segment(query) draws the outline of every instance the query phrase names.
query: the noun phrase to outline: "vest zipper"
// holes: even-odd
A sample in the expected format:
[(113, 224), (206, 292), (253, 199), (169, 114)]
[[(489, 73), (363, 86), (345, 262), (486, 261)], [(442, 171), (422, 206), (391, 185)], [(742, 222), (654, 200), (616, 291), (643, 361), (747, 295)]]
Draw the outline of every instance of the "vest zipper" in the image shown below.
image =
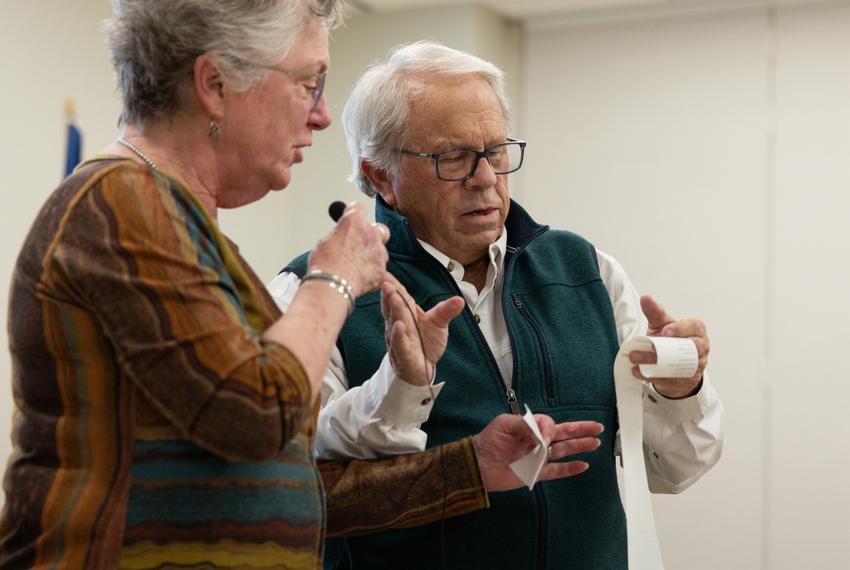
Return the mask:
[[(548, 535), (548, 510), (547, 501), (541, 485), (537, 484), (533, 490), (537, 505), (536, 509), (538, 526), (537, 547), (537, 569), (542, 570), (549, 570), (548, 560), (547, 539)], [(554, 390), (550, 356), (540, 328), (527, 312), (521, 299), (512, 294), (511, 298), (519, 312), (532, 329), (537, 338), (543, 360), (544, 384), (549, 405), (554, 404)], [(508, 389), (508, 397), (510, 403), (510, 396), (513, 390)], [(515, 356), (514, 361), (515, 370), (517, 360)]]
[(543, 363), (543, 370), (545, 390), (549, 405), (553, 405), (555, 400), (554, 391), (554, 386), (550, 355), (542, 333), (539, 327), (525, 308), (521, 300), (517, 296), (512, 295), (513, 302), (526, 322), (527, 322), (533, 331), (536, 337), (541, 350), (541, 355)]
[(548, 535), (548, 510), (546, 497), (540, 484), (534, 486), (534, 491), (538, 506), (537, 510), (538, 526), (538, 533), (537, 541), (538, 557), (537, 568), (541, 570), (547, 570), (549, 566), (548, 561), (547, 539)]
[(520, 410), (518, 400), (515, 391), (511, 388), (507, 388), (506, 393), (508, 406), (513, 414), (520, 414)]

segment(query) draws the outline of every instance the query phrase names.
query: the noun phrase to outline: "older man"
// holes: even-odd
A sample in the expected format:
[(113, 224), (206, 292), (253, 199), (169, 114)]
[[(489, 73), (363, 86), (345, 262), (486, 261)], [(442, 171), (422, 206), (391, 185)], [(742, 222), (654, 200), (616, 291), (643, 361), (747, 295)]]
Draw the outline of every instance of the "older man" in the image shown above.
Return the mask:
[[(386, 62), (369, 69), (358, 83), (346, 107), (344, 119), (357, 185), (376, 200), (376, 219), (391, 228), (389, 270), (405, 288), (384, 287), (382, 303), (377, 293), (362, 297), (340, 333), (336, 354), (324, 381), (316, 450), (325, 458), (368, 457), (411, 451), (452, 441), (481, 429), (491, 417), (506, 411), (519, 412), (525, 404), (556, 419), (591, 419), (605, 424), (601, 450), (585, 458), (590, 469), (580, 476), (491, 497), (491, 508), (439, 524), (348, 539), (348, 552), (353, 568), (626, 568), (626, 521), (618, 492), (615, 462), (617, 418), (612, 366), (620, 343), (640, 334), (692, 337), (700, 356), (698, 372), (689, 379), (654, 379), (644, 390), (644, 444), (649, 482), (653, 492), (677, 493), (692, 484), (718, 460), (722, 448), (721, 403), (704, 374), (709, 342), (701, 321), (673, 320), (651, 297), (640, 298), (619, 264), (579, 236), (539, 225), (508, 195), (508, 175), (521, 167), (526, 143), (510, 138), (508, 109), (501, 72), (490, 63), (438, 44), (422, 42), (397, 49)], [(429, 307), (460, 294), (467, 306), (450, 325), (447, 348), (437, 365), (435, 355), (442, 353), (438, 319), (415, 306)], [(285, 308), (306, 262), (297, 258), (269, 287)], [(655, 355), (635, 352), (631, 362), (650, 362)], [(384, 315), (395, 317), (399, 324), (385, 328)]]

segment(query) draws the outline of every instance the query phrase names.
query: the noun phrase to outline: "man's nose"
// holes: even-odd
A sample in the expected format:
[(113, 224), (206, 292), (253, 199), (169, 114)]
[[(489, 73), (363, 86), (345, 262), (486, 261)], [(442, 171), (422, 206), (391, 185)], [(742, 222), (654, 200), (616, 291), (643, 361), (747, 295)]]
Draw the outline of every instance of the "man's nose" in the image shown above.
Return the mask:
[(483, 189), (490, 188), (496, 185), (497, 181), (497, 176), (488, 159), (483, 155), (479, 155), (476, 159), (476, 164), (472, 175), (465, 181), (464, 186), (471, 189)]

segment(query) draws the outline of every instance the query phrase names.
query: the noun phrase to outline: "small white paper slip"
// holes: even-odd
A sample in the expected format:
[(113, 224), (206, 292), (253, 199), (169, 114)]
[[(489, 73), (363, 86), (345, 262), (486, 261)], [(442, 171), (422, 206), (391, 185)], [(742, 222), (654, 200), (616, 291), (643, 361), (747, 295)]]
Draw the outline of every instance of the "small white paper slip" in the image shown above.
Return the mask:
[(631, 348), (630, 350), (652, 351), (653, 346), (657, 355), (657, 364), (640, 364), (639, 369), (646, 378), (688, 378), (693, 376), (697, 370), (699, 357), (696, 346), (692, 340), (687, 338), (663, 337), (637, 337), (631, 341), (638, 344), (641, 348)]
[(548, 449), (540, 432), (532, 413), (527, 404), (525, 405), (526, 412), (523, 416), (523, 419), (530, 428), (535, 438), (538, 442), (537, 446), (526, 456), (514, 462), (509, 465), (520, 480), (528, 486), (530, 491), (537, 481), (543, 467), (546, 463), (548, 458)]

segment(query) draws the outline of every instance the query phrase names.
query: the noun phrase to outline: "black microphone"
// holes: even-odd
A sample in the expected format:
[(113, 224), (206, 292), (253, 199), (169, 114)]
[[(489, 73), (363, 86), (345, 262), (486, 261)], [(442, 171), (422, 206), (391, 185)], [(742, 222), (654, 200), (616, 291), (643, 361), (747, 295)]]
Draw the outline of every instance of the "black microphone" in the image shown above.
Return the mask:
[(330, 217), (335, 221), (333, 222), (338, 222), (343, 214), (346, 207), (345, 203), (341, 201), (335, 201), (330, 204), (328, 211)]

